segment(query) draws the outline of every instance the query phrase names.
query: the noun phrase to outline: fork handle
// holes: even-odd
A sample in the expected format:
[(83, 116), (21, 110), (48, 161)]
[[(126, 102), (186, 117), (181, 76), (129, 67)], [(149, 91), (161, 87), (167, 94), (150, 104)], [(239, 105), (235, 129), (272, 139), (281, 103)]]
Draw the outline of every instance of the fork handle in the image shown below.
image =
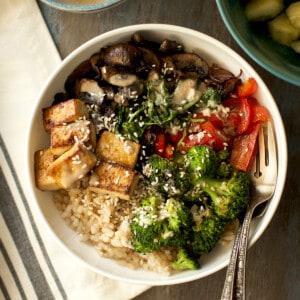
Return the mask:
[(248, 241), (248, 237), (250, 225), (253, 213), (253, 209), (249, 208), (247, 209), (243, 222), (239, 227), (237, 232), (235, 238), (227, 271), (222, 293), (221, 300), (233, 300), (231, 299), (240, 300), (245, 300), (245, 270), (247, 253)]
[(228, 266), (225, 280), (221, 297), (221, 300), (229, 300), (233, 299), (234, 293), (234, 285), (235, 281), (236, 267), (238, 255), (240, 240), (241, 235), (242, 231), (242, 226), (240, 225), (236, 234), (235, 237), (233, 245), (229, 263)]
[(245, 277), (246, 263), (247, 255), (248, 241), (249, 231), (253, 213), (253, 209), (248, 209), (245, 215), (241, 228), (241, 233), (237, 262), (236, 284), (235, 291), (235, 297), (234, 299), (240, 300), (244, 300), (245, 298), (246, 276)]

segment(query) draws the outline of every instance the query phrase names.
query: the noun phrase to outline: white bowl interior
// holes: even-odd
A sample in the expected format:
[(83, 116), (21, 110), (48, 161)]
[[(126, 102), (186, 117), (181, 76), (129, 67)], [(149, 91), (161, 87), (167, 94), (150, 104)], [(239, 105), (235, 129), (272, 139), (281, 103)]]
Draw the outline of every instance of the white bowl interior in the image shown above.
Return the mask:
[(279, 111), (273, 98), (263, 81), (251, 66), (237, 54), (225, 45), (206, 35), (193, 30), (172, 25), (156, 24), (143, 24), (130, 26), (111, 31), (101, 35), (84, 44), (67, 57), (47, 81), (38, 98), (32, 114), (31, 122), (28, 132), (27, 163), (29, 183), (32, 199), (36, 202), (38, 210), (46, 225), (57, 241), (69, 252), (93, 270), (101, 274), (119, 280), (143, 284), (156, 285), (167, 285), (185, 282), (201, 278), (220, 270), (228, 264), (231, 249), (231, 245), (225, 246), (218, 245), (211, 253), (201, 258), (202, 267), (195, 271), (185, 271), (169, 276), (163, 276), (152, 272), (141, 270), (131, 270), (118, 264), (113, 260), (100, 257), (93, 247), (81, 242), (75, 233), (64, 222), (54, 204), (49, 193), (38, 190), (35, 186), (33, 164), (33, 157), (35, 150), (49, 147), (49, 136), (45, 133), (42, 123), (42, 108), (50, 106), (56, 93), (62, 91), (66, 78), (79, 63), (87, 59), (102, 47), (118, 42), (129, 40), (132, 33), (139, 31), (145, 38), (153, 40), (160, 41), (165, 38), (176, 40), (184, 45), (186, 50), (198, 53), (209, 62), (217, 63), (237, 74), (243, 69), (243, 78), (255, 77), (259, 86), (256, 96), (262, 105), (266, 106), (271, 113), (275, 129), (275, 133), (277, 141), (278, 160), (278, 181), (275, 193), (267, 208), (265, 215), (261, 218), (253, 221), (250, 232), (250, 246), (262, 235), (270, 222), (278, 206), (284, 187), (287, 165), (287, 149), (285, 132)]

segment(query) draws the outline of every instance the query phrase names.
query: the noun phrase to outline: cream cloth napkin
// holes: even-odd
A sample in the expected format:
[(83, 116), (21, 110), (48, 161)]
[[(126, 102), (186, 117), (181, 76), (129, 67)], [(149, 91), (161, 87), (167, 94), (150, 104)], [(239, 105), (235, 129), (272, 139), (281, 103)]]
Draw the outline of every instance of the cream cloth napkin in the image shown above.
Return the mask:
[(89, 270), (74, 258), (69, 256), (49, 235), (41, 222), (36, 216), (24, 178), (25, 162), (26, 129), (28, 125), (28, 118), (38, 93), (47, 78), (61, 60), (42, 17), (37, 4), (35, 0), (1, 0), (0, 21), (0, 142), (1, 149), (0, 156), (1, 167), (0, 172), (0, 201), (1, 205), (0, 226), (0, 299), (102, 299), (130, 299), (147, 289), (147, 286), (137, 285), (111, 280)]

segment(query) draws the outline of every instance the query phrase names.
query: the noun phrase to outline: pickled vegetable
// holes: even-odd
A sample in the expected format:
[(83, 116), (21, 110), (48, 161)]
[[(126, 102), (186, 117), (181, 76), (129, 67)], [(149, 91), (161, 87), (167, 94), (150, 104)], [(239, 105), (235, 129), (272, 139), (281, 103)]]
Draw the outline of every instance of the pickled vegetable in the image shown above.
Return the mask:
[(291, 43), (299, 38), (299, 30), (293, 26), (289, 19), (287, 15), (283, 12), (278, 16), (274, 19), (268, 23), (268, 26), (270, 34), (273, 39), (281, 44), (288, 46), (291, 46)]
[(295, 2), (291, 4), (290, 4), (286, 10), (286, 13), (289, 19), (293, 26), (300, 30), (300, 1), (296, 2)]
[(291, 44), (292, 49), (296, 52), (299, 53), (300, 53), (300, 40), (296, 40), (298, 41), (293, 41)]
[(265, 21), (270, 19), (276, 16), (284, 9), (284, 5), (283, 0), (252, 0), (247, 3), (245, 10), (245, 13), (248, 20), (253, 21)]

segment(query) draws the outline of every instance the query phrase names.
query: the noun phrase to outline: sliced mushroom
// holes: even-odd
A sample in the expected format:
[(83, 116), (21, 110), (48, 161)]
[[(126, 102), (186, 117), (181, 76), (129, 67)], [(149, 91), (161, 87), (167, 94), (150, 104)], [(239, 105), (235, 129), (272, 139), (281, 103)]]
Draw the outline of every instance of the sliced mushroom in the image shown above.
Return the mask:
[(205, 84), (201, 83), (200, 86), (197, 81), (197, 80), (189, 78), (188, 79), (180, 80), (178, 83), (173, 95), (172, 102), (178, 109), (185, 110), (199, 101), (203, 93), (206, 88)]
[(115, 66), (129, 67), (133, 68), (138, 65), (140, 58), (140, 54), (141, 56), (140, 50), (136, 47), (135, 46), (128, 43), (121, 43), (109, 47), (103, 50), (103, 59), (106, 65)]
[(222, 96), (225, 97), (236, 90), (236, 87), (241, 83), (241, 79), (237, 77), (233, 77), (225, 81), (222, 85), (223, 91)]
[(112, 85), (122, 87), (129, 86), (135, 83), (138, 79), (136, 75), (125, 71), (119, 70), (114, 67), (110, 66), (105, 66), (101, 67), (101, 74), (103, 79)]
[(150, 81), (156, 81), (160, 79), (160, 75), (157, 71), (153, 70), (148, 74), (148, 76), (147, 80)]
[(195, 53), (180, 53), (172, 55), (171, 56), (171, 57), (177, 69), (184, 71), (193, 71), (197, 72), (200, 78), (205, 78), (203, 77), (207, 76), (209, 67), (207, 62)]
[(163, 52), (164, 53), (169, 53), (167, 54), (179, 52), (183, 50), (183, 46), (176, 41), (166, 39), (164, 40), (163, 40), (160, 46), (159, 51)]
[(142, 67), (148, 69), (146, 70), (156, 69), (154, 70), (159, 70), (160, 68), (160, 61), (159, 59), (153, 51), (147, 48), (143, 47), (139, 47), (139, 49), (141, 52), (141, 63)]
[(101, 50), (100, 52), (96, 53), (91, 56), (90, 61), (92, 67), (95, 71), (96, 72), (99, 74), (100, 72), (100, 68), (103, 63), (103, 54)]
[(103, 102), (104, 98), (106, 95), (106, 93), (103, 88), (99, 86), (97, 81), (85, 78), (80, 80), (79, 84), (78, 97), (79, 98), (86, 102), (91, 103), (101, 104)]
[(162, 56), (164, 57), (160, 57), (161, 63), (161, 73), (164, 75), (168, 75), (172, 74), (173, 75), (176, 68), (176, 67), (172, 59), (168, 56)]
[(135, 100), (143, 93), (144, 89), (144, 84), (140, 81), (136, 81), (133, 85), (122, 87), (120, 87), (118, 91), (114, 96), (114, 101), (124, 106), (128, 105), (129, 101)]
[(231, 72), (227, 70), (222, 68), (215, 64), (213, 64), (213, 65), (209, 67), (208, 74), (211, 79), (217, 82), (221, 83), (225, 81), (234, 77), (234, 76)]
[(78, 89), (78, 85), (79, 81), (83, 78), (88, 78), (93, 79), (96, 75), (96, 73), (92, 67), (90, 60), (86, 60), (79, 64), (68, 77), (65, 83), (65, 89), (67, 93), (70, 97), (74, 97), (75, 96)]
[(134, 33), (131, 37), (131, 41), (133, 44), (138, 46), (147, 48), (155, 52), (156, 52), (159, 50), (160, 44), (154, 41), (151, 41), (143, 38), (143, 36), (139, 33)]
[(143, 37), (140, 33), (136, 32), (137, 33), (132, 34), (131, 39), (131, 41), (137, 44), (144, 44), (145, 42), (144, 38)]

